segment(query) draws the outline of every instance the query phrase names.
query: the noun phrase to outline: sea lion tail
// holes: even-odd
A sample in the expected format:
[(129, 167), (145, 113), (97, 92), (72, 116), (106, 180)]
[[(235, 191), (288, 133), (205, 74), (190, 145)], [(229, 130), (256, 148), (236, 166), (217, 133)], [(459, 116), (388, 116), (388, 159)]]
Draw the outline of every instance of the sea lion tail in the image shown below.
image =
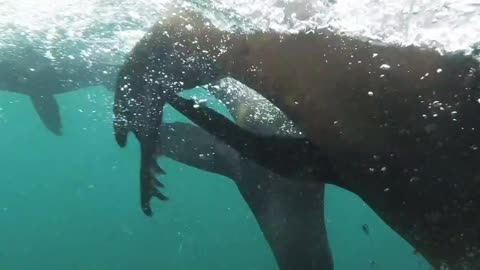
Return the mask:
[(53, 95), (31, 95), (30, 97), (36, 111), (45, 126), (53, 133), (58, 136), (62, 136), (62, 124), (59, 107), (58, 103)]

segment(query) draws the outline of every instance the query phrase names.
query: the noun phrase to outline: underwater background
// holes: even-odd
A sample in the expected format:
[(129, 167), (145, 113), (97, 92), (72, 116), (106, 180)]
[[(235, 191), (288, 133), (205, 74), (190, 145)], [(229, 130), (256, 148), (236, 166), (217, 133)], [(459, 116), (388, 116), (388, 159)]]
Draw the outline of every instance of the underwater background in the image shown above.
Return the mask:
[[(252, 214), (232, 181), (222, 176), (195, 169), (166, 158), (159, 161), (168, 174), (162, 180), (168, 186), (164, 190), (170, 200), (166, 202), (152, 201), (155, 214), (152, 218), (145, 217), (139, 207), (139, 188), (138, 184), (139, 154), (137, 141), (131, 135), (126, 149), (118, 148), (113, 136), (112, 115), (113, 94), (102, 87), (92, 87), (57, 96), (63, 121), (63, 137), (54, 136), (43, 126), (27, 96), (0, 90), (0, 270), (48, 269), (53, 270), (195, 269), (202, 270), (230, 269), (234, 270), (277, 269), (274, 259)], [(6, 57), (15, 51), (10, 44), (25, 44), (48, 51), (59, 44), (57, 55), (64, 56), (87, 50), (103, 61), (118, 61), (161, 13), (162, 2), (100, 1), (60, 1), (52, 6), (46, 1), (29, 1), (0, 1), (0, 30), (11, 29), (0, 33), (0, 56)], [(468, 13), (469, 1), (449, 3), (451, 12), (442, 18), (445, 23), (459, 14), (465, 14), (459, 22), (457, 37), (443, 34), (441, 22), (435, 29), (425, 21), (436, 14), (437, 1), (399, 1), (390, 5), (385, 1), (356, 1), (364, 4), (348, 5), (347, 1), (315, 3), (322, 8), (302, 21), (275, 21), (268, 17), (278, 8), (277, 1), (263, 1), (254, 5), (245, 1), (225, 1), (216, 4), (207, 1), (203, 4), (234, 11), (246, 17), (259, 18), (255, 23), (292, 29), (314, 23), (332, 25), (344, 30), (394, 41), (423, 44), (434, 40), (446, 50), (463, 48), (480, 39), (480, 28), (473, 21), (480, 21), (478, 8)], [(429, 265), (404, 241), (389, 228), (355, 195), (327, 184), (325, 204), (325, 221), (336, 270), (353, 269), (430, 269)], [(397, 17), (402, 14), (400, 6), (411, 8), (409, 33), (394, 28), (409, 16)], [(169, 108), (165, 116), (168, 121), (189, 121)], [(370, 20), (354, 23), (353, 13)], [(366, 16), (380, 10), (384, 17)], [(362, 224), (368, 224), (369, 234), (362, 230)], [(266, 5), (270, 8), (270, 14), (262, 13)], [(49, 37), (62, 36), (56, 43)], [(44, 14), (50, 8), (56, 15)], [(383, 29), (377, 23), (384, 20)]]
[[(225, 177), (195, 169), (166, 158), (159, 161), (168, 174), (163, 178), (168, 187), (164, 190), (171, 199), (166, 202), (152, 201), (155, 213), (153, 218), (145, 217), (138, 206), (139, 188), (137, 178), (139, 167), (138, 145), (133, 136), (129, 137), (129, 145), (124, 149), (119, 148), (113, 138), (113, 129), (110, 117), (113, 95), (103, 88), (91, 88), (57, 96), (64, 124), (64, 136), (54, 137), (40, 122), (28, 98), (17, 94), (0, 94), (1, 119), (1, 172), (2, 186), (0, 200), (0, 269), (16, 270), (25, 269), (119, 269), (276, 269), (275, 261), (252, 215), (233, 182)], [(414, 254), (413, 249), (391, 231), (357, 196), (332, 186), (326, 188), (325, 219), (336, 269), (429, 269), (421, 257)], [(170, 107), (166, 112), (167, 121), (188, 121)], [(369, 224), (369, 235), (362, 231), (362, 224)]]

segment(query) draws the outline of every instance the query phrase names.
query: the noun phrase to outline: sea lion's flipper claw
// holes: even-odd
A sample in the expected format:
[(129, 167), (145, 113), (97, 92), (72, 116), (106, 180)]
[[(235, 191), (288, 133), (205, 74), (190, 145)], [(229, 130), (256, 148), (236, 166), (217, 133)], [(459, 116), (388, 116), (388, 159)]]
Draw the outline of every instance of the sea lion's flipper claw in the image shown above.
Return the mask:
[(164, 201), (168, 200), (168, 197), (166, 196), (157, 189), (154, 189), (154, 191), (153, 196), (154, 196), (160, 200)]
[(141, 141), (141, 166), (140, 171), (141, 201), (141, 207), (144, 213), (148, 216), (152, 216), (152, 211), (150, 205), (150, 201), (153, 196), (163, 201), (168, 199), (165, 195), (160, 192), (159, 189), (165, 186), (155, 177), (155, 173), (160, 173), (164, 172), (157, 163), (155, 158), (154, 149), (151, 142), (147, 138), (147, 141), (144, 137)]
[(154, 183), (156, 187), (164, 188), (165, 187), (163, 183), (161, 183), (158, 179), (154, 178), (153, 179)]
[(159, 187), (160, 188), (164, 186), (160, 181), (156, 179), (153, 173), (147, 168), (141, 168), (141, 207), (143, 212), (148, 216), (152, 216), (152, 211), (150, 205), (150, 201), (153, 196), (163, 201), (168, 200), (168, 197), (159, 191)]
[(153, 161), (151, 167), (154, 173), (164, 175), (167, 173), (158, 165), (159, 164), (155, 161)]

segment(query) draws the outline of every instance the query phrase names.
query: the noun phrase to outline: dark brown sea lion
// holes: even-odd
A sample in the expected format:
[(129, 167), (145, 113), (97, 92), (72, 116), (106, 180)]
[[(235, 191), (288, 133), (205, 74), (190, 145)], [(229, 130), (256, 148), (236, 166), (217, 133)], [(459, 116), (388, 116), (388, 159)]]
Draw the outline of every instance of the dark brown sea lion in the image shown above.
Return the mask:
[[(153, 169), (160, 171), (153, 160), (159, 153), (159, 128), (161, 123), (163, 105), (167, 101), (191, 117), (198, 111), (196, 122), (217, 136), (230, 133), (222, 138), (241, 152), (241, 148), (258, 149), (249, 156), (264, 166), (287, 165), (308, 165), (298, 168), (285, 166), (283, 173), (309, 173), (308, 167), (313, 178), (340, 186), (357, 194), (391, 227), (418, 250), (437, 269), (449, 264), (450, 269), (478, 268), (480, 255), (480, 206), (479, 131), (480, 99), (478, 61), (461, 53), (441, 54), (433, 49), (417, 47), (386, 46), (341, 35), (325, 29), (294, 34), (281, 34), (272, 32), (236, 33), (221, 31), (198, 13), (175, 10), (176, 14), (165, 18), (151, 29), (132, 51), (121, 71), (118, 83), (114, 110), (116, 139), (119, 145), (125, 145), (127, 135), (131, 130), (140, 141), (142, 150), (142, 207), (147, 214), (151, 214), (147, 203), (152, 196), (163, 198), (154, 185)], [(228, 120), (215, 117), (220, 122), (208, 123), (208, 109), (193, 110), (193, 103), (177, 98), (175, 94), (184, 89), (215, 82), (228, 75), (254, 89), (281, 109), (307, 135), (303, 146), (309, 139), (313, 142), (296, 150), (297, 139), (276, 138), (272, 141), (232, 126), (227, 130)], [(270, 157), (276, 161), (266, 162), (264, 153), (278, 153)], [(334, 170), (328, 169), (328, 160), (333, 164)]]

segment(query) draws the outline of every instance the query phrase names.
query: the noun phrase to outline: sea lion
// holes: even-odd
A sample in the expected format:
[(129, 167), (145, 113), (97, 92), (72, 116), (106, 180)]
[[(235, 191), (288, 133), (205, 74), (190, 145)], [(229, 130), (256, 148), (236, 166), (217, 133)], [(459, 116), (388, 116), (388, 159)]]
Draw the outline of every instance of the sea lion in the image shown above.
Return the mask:
[[(311, 167), (313, 177), (304, 177), (295, 179), (312, 179), (333, 184), (351, 191), (360, 196), (389, 226), (413, 246), (438, 270), (446, 264), (452, 269), (467, 267), (479, 267), (480, 249), (480, 216), (477, 211), (480, 207), (479, 154), (478, 150), (480, 125), (476, 118), (480, 111), (480, 98), (478, 62), (472, 57), (459, 53), (442, 54), (434, 49), (412, 46), (385, 45), (353, 38), (324, 29), (306, 31), (295, 34), (282, 34), (273, 32), (233, 33), (220, 30), (198, 13), (176, 9), (175, 15), (167, 16), (152, 28), (134, 47), (121, 70), (115, 95), (114, 124), (117, 143), (124, 147), (127, 135), (131, 130), (140, 141), (142, 154), (141, 178), (143, 210), (149, 215), (148, 201), (153, 196), (162, 197), (155, 188), (152, 168), (158, 167), (152, 162), (158, 154), (159, 136), (163, 105), (167, 101), (183, 113), (198, 114), (194, 121), (215, 135), (231, 134), (222, 138), (237, 149), (260, 142), (255, 153), (250, 153), (251, 158), (269, 151), (278, 155), (271, 157), (284, 165), (294, 161), (291, 155), (298, 155), (297, 165), (317, 161), (316, 166)], [(229, 121), (209, 123), (208, 109), (178, 97), (177, 92), (197, 86), (215, 82), (228, 76), (242, 82), (268, 99), (285, 113), (300, 129), (311, 142), (299, 150), (284, 147), (289, 141), (280, 139), (268, 142), (265, 137), (246, 132), (234, 125), (225, 128)], [(321, 172), (320, 168), (325, 168), (326, 164), (334, 169)], [(326, 158), (318, 158), (318, 152), (323, 152)], [(286, 163), (277, 157), (283, 153)], [(318, 177), (319, 173), (327, 173), (322, 177)], [(284, 170), (292, 172), (291, 167)]]
[(78, 89), (93, 86), (105, 86), (112, 89), (119, 66), (100, 63), (88, 63), (81, 60), (67, 58), (59, 62), (47, 57), (34, 48), (28, 46), (15, 51), (7, 57), (0, 58), (0, 90), (18, 93), (29, 96), (39, 117), (43, 123), (54, 135), (62, 135), (62, 124), (59, 106), (54, 95), (75, 91)]

